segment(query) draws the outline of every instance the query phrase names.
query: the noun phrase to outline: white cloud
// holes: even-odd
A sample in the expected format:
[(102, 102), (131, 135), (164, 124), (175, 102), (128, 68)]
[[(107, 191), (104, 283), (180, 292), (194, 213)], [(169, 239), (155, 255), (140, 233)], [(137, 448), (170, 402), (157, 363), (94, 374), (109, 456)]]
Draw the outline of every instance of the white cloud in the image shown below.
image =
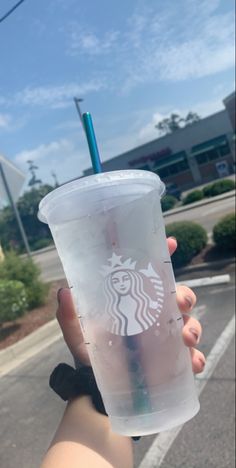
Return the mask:
[[(195, 79), (214, 74), (226, 70), (234, 65), (234, 22), (233, 13), (222, 13), (218, 8), (223, 0), (180, 0), (176, 2), (169, 0), (158, 6), (156, 1), (149, 0), (148, 4), (139, 5), (123, 25), (122, 30), (110, 30), (101, 34), (74, 24), (70, 33), (70, 43), (69, 50), (71, 55), (98, 56), (97, 67), (102, 69), (112, 80), (110, 86), (114, 85), (126, 92), (139, 84), (144, 83), (163, 81), (179, 81), (189, 79)], [(107, 60), (109, 53), (111, 60)]]
[(75, 141), (66, 139), (61, 139), (56, 141), (53, 141), (47, 144), (42, 144), (34, 148), (21, 151), (15, 155), (14, 160), (21, 168), (25, 170), (27, 165), (27, 161), (30, 160), (34, 161), (38, 166), (37, 176), (44, 182), (52, 183), (52, 172), (55, 172), (60, 184), (74, 178), (82, 175), (83, 169), (89, 166), (89, 157), (87, 149), (81, 145), (79, 147)]
[(190, 111), (196, 112), (201, 118), (211, 115), (224, 109), (224, 106), (221, 99), (212, 99), (214, 100), (205, 101), (194, 104), (191, 107), (191, 109), (184, 106), (181, 108), (175, 108), (167, 107), (162, 109), (161, 112), (154, 112), (150, 120), (139, 129), (137, 137), (139, 144), (145, 143), (151, 140), (159, 137), (160, 135), (155, 127), (159, 122), (165, 118), (170, 117), (171, 113), (175, 113), (181, 116), (181, 117), (185, 117), (188, 113)]
[[(215, 10), (220, 2), (214, 1), (210, 8), (206, 8), (206, 1), (195, 2), (195, 8), (186, 10), (192, 0), (183, 0), (177, 4), (177, 10), (173, 9), (169, 12), (165, 11), (158, 16), (148, 11), (147, 16), (150, 20), (145, 22), (137, 34), (137, 30), (134, 44), (130, 43), (128, 48), (129, 54), (125, 63), (127, 74), (123, 89), (127, 91), (140, 83), (159, 81), (176, 81), (199, 78), (217, 73), (226, 70), (234, 65), (234, 25), (231, 13), (217, 14)], [(133, 59), (130, 60), (132, 48), (134, 52)], [(134, 49), (138, 41), (140, 47)], [(182, 10), (182, 16), (179, 15)]]
[(96, 56), (101, 55), (107, 54), (113, 50), (113, 47), (117, 45), (120, 33), (116, 31), (111, 30), (106, 32), (103, 37), (98, 37), (95, 33), (84, 30), (76, 24), (74, 24), (72, 30), (70, 37), (70, 43), (68, 51), (70, 55), (81, 55), (83, 54)]
[(11, 119), (10, 115), (6, 114), (0, 114), (0, 129), (4, 129), (5, 130), (9, 128), (10, 123)]
[(97, 79), (93, 79), (81, 84), (77, 83), (68, 83), (64, 85), (52, 86), (27, 87), (22, 90), (18, 92), (10, 99), (9, 98), (9, 103), (14, 104), (20, 104), (26, 106), (32, 105), (33, 106), (48, 106), (52, 108), (64, 108), (71, 105), (71, 101), (73, 97), (78, 95), (83, 96), (91, 92), (96, 92), (101, 90), (105, 85), (104, 81)]
[(56, 155), (62, 153), (66, 154), (72, 150), (73, 146), (71, 142), (65, 139), (63, 139), (58, 141), (54, 141), (48, 144), (42, 144), (35, 148), (30, 150), (24, 150), (15, 155), (15, 161), (18, 163), (25, 163), (29, 160), (37, 161), (46, 159)]

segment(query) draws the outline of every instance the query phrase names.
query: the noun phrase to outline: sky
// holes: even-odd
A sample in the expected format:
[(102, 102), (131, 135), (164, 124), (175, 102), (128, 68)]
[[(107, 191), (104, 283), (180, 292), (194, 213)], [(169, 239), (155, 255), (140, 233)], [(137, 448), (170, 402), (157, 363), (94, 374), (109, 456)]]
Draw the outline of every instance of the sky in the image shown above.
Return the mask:
[[(25, 0), (18, 9), (0, 25), (0, 153), (8, 158), (22, 170), (28, 174), (28, 160), (33, 160), (39, 169), (37, 173), (43, 182), (53, 183), (53, 171), (60, 184), (82, 175), (83, 170), (91, 166), (84, 133), (73, 100), (74, 96), (82, 98), (81, 111), (91, 111), (102, 162), (158, 137), (157, 123), (175, 111), (183, 117), (191, 110), (203, 117), (223, 109), (222, 99), (234, 90), (234, 0), (228, 0), (98, 0)], [(0, 17), (13, 6), (16, 0), (0, 0)]]

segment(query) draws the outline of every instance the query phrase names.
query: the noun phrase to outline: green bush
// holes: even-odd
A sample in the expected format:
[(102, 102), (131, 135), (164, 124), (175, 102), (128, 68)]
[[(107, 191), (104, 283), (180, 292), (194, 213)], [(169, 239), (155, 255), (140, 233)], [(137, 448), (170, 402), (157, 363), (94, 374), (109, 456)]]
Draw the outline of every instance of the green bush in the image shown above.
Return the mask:
[(23, 315), (27, 309), (27, 302), (26, 291), (24, 286), (22, 282), (16, 281), (2, 280), (1, 278), (0, 283), (0, 325), (4, 322), (13, 320)]
[(161, 200), (161, 204), (162, 210), (163, 212), (167, 211), (171, 209), (176, 205), (177, 201), (177, 200), (174, 196), (170, 195), (165, 195)]
[(28, 308), (31, 309), (35, 307), (39, 306), (45, 303), (46, 298), (48, 290), (48, 286), (42, 283), (39, 277), (40, 275), (40, 271), (39, 267), (35, 264), (31, 258), (21, 258), (12, 252), (7, 254), (3, 262), (0, 263), (0, 279), (13, 280), (22, 282), (25, 288), (27, 297)]
[(211, 195), (212, 185), (214, 184), (209, 184), (207, 185), (202, 189), (204, 197), (209, 197), (213, 196)]
[(177, 240), (178, 246), (176, 251), (173, 255), (172, 260), (174, 267), (180, 267), (185, 265), (189, 263), (195, 255), (196, 255), (206, 246), (207, 242), (207, 234), (204, 228), (200, 225), (196, 223), (188, 221), (184, 221), (182, 222), (177, 222), (170, 224), (166, 226), (166, 232), (167, 236), (174, 236)]
[(236, 240), (236, 224), (235, 213), (231, 213), (222, 218), (214, 227), (213, 230), (213, 238), (215, 243), (218, 247), (223, 249), (226, 250), (235, 250)]
[(183, 205), (186, 205), (200, 200), (203, 199), (203, 195), (204, 197), (202, 190), (196, 190), (189, 192), (186, 197), (184, 197), (183, 201)]
[(235, 183), (233, 180), (227, 179), (221, 179), (223, 180), (219, 180), (211, 184), (204, 187), (203, 190), (204, 196), (209, 197), (213, 197), (218, 195), (229, 191), (235, 189)]

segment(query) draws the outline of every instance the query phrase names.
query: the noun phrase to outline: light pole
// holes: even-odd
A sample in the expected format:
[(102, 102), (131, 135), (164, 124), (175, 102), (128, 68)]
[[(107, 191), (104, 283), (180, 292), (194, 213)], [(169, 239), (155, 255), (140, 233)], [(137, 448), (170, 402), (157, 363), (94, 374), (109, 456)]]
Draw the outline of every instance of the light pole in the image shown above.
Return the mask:
[(84, 101), (82, 100), (84, 99), (80, 98), (74, 97), (74, 101), (79, 117), (84, 131), (84, 126), (82, 114), (79, 103)]
[(11, 205), (16, 218), (16, 219), (21, 235), (28, 257), (29, 255), (30, 257), (31, 253), (27, 238), (18, 210), (11, 193), (10, 188), (7, 181), (1, 162), (0, 163), (0, 172), (5, 190), (7, 194), (9, 201)]

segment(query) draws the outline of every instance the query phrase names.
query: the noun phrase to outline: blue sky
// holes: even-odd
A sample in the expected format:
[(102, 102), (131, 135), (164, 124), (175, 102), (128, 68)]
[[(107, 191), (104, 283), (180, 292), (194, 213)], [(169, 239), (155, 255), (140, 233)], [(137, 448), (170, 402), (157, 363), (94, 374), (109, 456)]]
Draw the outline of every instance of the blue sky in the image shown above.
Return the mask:
[[(53, 182), (51, 172), (55, 171), (60, 183), (80, 175), (90, 165), (88, 152), (83, 132), (73, 101), (75, 95), (84, 99), (81, 109), (92, 114), (102, 161), (159, 136), (154, 124), (174, 111), (184, 115), (190, 110), (197, 112), (203, 117), (223, 108), (222, 99), (234, 89), (234, 0), (228, 0), (123, 0), (86, 0), (26, 0), (23, 4), (0, 25), (0, 151), (27, 173), (27, 160), (32, 158), (39, 167), (38, 175), (46, 182)], [(0, 0), (0, 17), (14, 4), (16, 0)]]

